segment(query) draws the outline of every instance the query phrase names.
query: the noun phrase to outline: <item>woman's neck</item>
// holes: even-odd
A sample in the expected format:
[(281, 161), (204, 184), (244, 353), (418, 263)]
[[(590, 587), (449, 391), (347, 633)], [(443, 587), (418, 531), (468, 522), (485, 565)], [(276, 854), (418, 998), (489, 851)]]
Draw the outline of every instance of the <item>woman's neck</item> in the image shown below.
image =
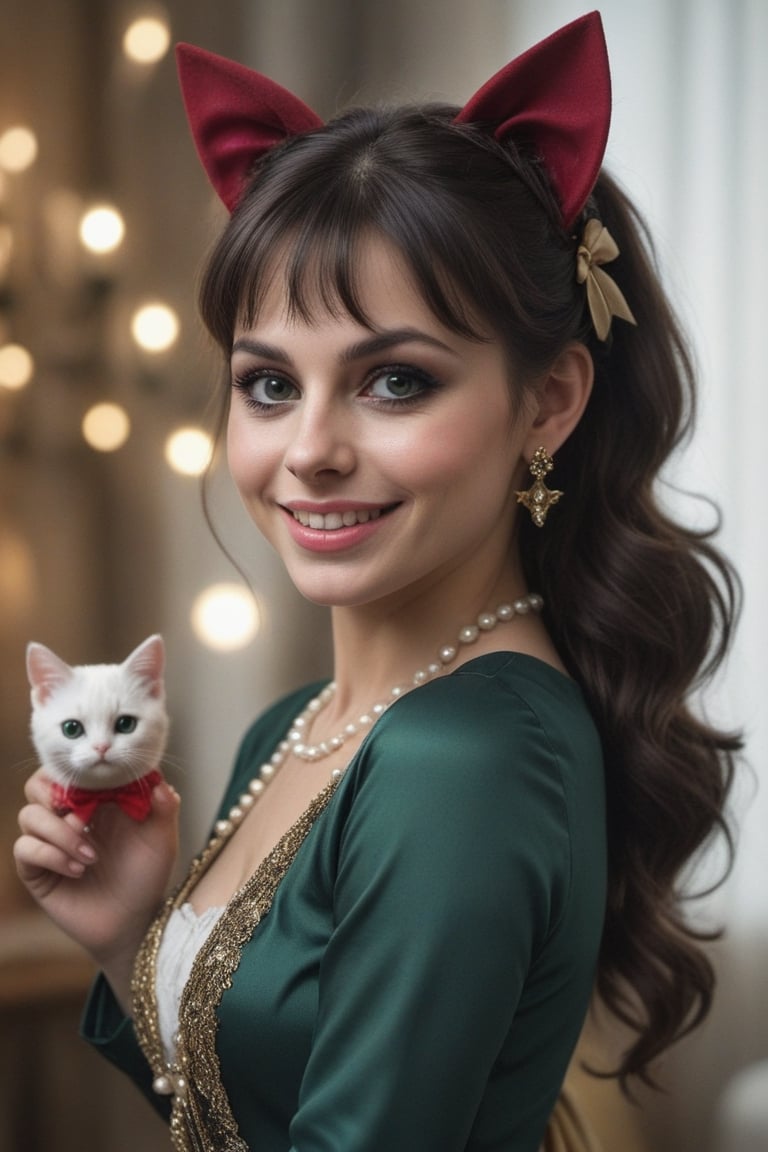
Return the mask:
[[(395, 685), (410, 685), (416, 672), (439, 660), (440, 648), (455, 644), (461, 627), (474, 624), (481, 613), (492, 612), (502, 603), (512, 604), (527, 592), (521, 574), (510, 566), (497, 580), (473, 583), (463, 580), (448, 588), (445, 581), (438, 588), (400, 597), (397, 603), (334, 608), (332, 612), (336, 692), (327, 716), (328, 725), (343, 718), (350, 712), (364, 711), (375, 702), (387, 698)], [(475, 643), (463, 646), (446, 671), (451, 670), (465, 661), (488, 651), (509, 648), (530, 651), (541, 622), (516, 615), (511, 621), (501, 621), (495, 628), (480, 632)]]

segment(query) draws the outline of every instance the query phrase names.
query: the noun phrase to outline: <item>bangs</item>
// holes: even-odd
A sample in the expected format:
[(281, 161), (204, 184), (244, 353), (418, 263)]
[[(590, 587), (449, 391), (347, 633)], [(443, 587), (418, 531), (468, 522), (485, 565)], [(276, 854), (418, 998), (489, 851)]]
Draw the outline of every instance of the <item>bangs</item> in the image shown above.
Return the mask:
[[(324, 128), (286, 142), (266, 155), (209, 261), (200, 292), (201, 315), (214, 338), (228, 357), (236, 328), (255, 326), (269, 290), (284, 296), (288, 315), (311, 323), (321, 314), (348, 315), (370, 329), (360, 287), (368, 245), (379, 238), (392, 246), (426, 305), (445, 328), (472, 340), (502, 339), (517, 367), (523, 367), (520, 349), (538, 323), (530, 307), (546, 312), (553, 302), (529, 276), (529, 244), (539, 245), (548, 221), (526, 181), (519, 179), (507, 155), (502, 157), (486, 139), (470, 139), (451, 122), (454, 109), (417, 109), (393, 113), (369, 110), (347, 113)], [(536, 221), (534, 229), (520, 228), (520, 215)], [(479, 197), (485, 211), (476, 211)], [(442, 147), (434, 148), (436, 134)]]

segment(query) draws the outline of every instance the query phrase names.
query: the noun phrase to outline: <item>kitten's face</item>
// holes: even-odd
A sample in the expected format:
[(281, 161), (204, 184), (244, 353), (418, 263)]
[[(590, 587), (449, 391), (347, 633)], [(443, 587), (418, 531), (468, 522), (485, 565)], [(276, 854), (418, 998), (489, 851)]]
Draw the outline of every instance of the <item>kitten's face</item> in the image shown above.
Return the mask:
[(113, 788), (129, 782), (158, 767), (166, 742), (168, 727), (162, 680), (163, 654), (161, 637), (150, 637), (122, 665), (91, 665), (70, 667), (41, 645), (29, 645), (28, 670), (32, 687), (32, 739), (46, 773), (63, 784), (87, 788)]

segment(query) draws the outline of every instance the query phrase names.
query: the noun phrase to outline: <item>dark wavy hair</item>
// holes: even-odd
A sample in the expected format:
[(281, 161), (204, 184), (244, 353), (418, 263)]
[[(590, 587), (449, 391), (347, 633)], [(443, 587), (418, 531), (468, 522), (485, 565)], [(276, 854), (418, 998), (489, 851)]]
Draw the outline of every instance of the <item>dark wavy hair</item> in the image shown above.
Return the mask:
[(711, 541), (712, 532), (683, 528), (662, 509), (657, 494), (659, 469), (692, 427), (694, 374), (683, 337), (660, 284), (646, 230), (628, 200), (609, 176), (602, 172), (584, 214), (600, 216), (622, 251), (610, 268), (636, 315), (637, 328), (619, 321), (605, 346), (596, 341), (575, 267), (576, 236), (567, 234), (544, 170), (526, 148), (496, 142), (481, 126), (454, 124), (454, 108), (434, 105), (418, 108), (352, 110), (315, 132), (287, 141), (259, 162), (241, 202), (208, 260), (201, 287), (201, 312), (207, 327), (228, 358), (237, 321), (252, 321), (274, 276), (283, 276), (290, 309), (307, 318), (317, 302), (366, 322), (356, 279), (362, 247), (371, 235), (384, 236), (401, 252), (432, 311), (444, 325), (470, 338), (498, 337), (507, 349), (514, 389), (526, 390), (573, 339), (587, 344), (595, 362), (595, 387), (583, 418), (557, 456), (556, 486), (568, 492), (568, 508), (551, 515), (543, 531), (523, 522), (519, 539), (529, 586), (543, 592), (547, 625), (565, 665), (583, 689), (601, 734), (605, 755), (609, 821), (609, 890), (596, 993), (637, 1034), (616, 1071), (624, 1088), (633, 1074), (649, 1080), (653, 1058), (707, 1015), (715, 977), (703, 943), (710, 937), (691, 926), (684, 913), (683, 867), (716, 831), (723, 832), (730, 859), (732, 845), (724, 811), (740, 740), (697, 717), (690, 696), (716, 670), (725, 655), (738, 605), (739, 581)]

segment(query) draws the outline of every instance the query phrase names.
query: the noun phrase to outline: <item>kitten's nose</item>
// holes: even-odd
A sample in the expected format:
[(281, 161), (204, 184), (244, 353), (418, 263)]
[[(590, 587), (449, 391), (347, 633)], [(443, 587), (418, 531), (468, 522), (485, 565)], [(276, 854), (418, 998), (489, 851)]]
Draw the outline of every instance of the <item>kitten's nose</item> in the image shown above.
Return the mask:
[(93, 747), (99, 756), (103, 759), (109, 749), (110, 749), (111, 745), (109, 742), (104, 742), (102, 743), (94, 744)]

